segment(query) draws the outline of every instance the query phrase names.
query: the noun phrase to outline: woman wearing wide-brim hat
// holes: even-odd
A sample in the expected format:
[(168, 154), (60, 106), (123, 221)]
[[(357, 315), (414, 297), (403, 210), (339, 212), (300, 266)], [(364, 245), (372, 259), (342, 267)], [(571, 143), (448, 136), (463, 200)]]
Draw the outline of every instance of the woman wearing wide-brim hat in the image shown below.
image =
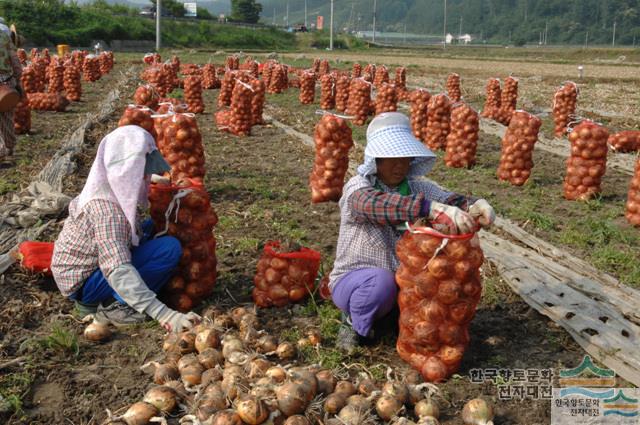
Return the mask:
[(0, 161), (12, 155), (16, 140), (16, 136), (14, 130), (13, 117), (15, 106), (11, 107), (3, 107), (1, 100), (4, 95), (15, 100), (15, 90), (22, 96), (22, 90), (20, 84), (20, 77), (22, 73), (22, 67), (16, 53), (16, 43), (21, 43), (21, 38), (13, 24), (10, 29), (5, 23), (4, 19), (0, 16), (0, 128)]

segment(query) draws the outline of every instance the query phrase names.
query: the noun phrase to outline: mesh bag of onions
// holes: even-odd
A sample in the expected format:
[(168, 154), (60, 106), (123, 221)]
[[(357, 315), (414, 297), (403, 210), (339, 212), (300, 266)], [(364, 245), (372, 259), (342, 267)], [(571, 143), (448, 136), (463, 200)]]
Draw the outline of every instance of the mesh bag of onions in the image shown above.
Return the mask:
[(52, 93), (58, 93), (64, 91), (64, 66), (56, 59), (51, 62), (49, 69), (49, 76), (48, 83), (47, 92)]
[(33, 110), (64, 112), (69, 104), (68, 99), (59, 93), (29, 93), (28, 98), (29, 104)]
[(205, 89), (215, 89), (220, 88), (220, 80), (217, 78), (215, 66), (214, 64), (208, 63), (203, 66), (202, 71), (202, 87)]
[(426, 143), (427, 126), (428, 118), (428, 107), (431, 96), (429, 92), (425, 89), (420, 88), (411, 92), (410, 97), (411, 106), (410, 111), (410, 116), (413, 135), (424, 143)]
[(352, 67), (351, 76), (351, 78), (360, 78), (362, 75), (362, 65), (359, 63), (354, 63)]
[(476, 164), (476, 153), (479, 130), (479, 114), (467, 104), (463, 103), (459, 103), (454, 105), (451, 111), (450, 131), (446, 140), (446, 152), (444, 158), (446, 166), (457, 168), (469, 168)]
[(405, 100), (409, 100), (409, 92), (406, 86), (406, 67), (398, 67), (395, 69), (394, 82), (398, 96), (398, 100), (404, 101)]
[(324, 75), (329, 74), (330, 70), (330, 66), (328, 60), (325, 59), (320, 61), (318, 71), (319, 75)]
[(47, 63), (44, 59), (40, 58), (32, 62), (32, 65), (35, 72), (35, 76), (36, 92), (44, 92), (46, 87), (47, 77)]
[(21, 48), (18, 48), (16, 53), (21, 65), (25, 66), (28, 59), (27, 55), (25, 50)]
[(192, 75), (186, 77), (184, 81), (184, 98), (185, 102), (188, 106), (188, 111), (192, 113), (198, 114), (204, 112), (205, 108), (204, 102), (202, 96), (202, 92), (201, 77), (197, 75)]
[(128, 105), (118, 123), (118, 127), (130, 125), (135, 125), (143, 128), (151, 134), (157, 140), (157, 136), (154, 124), (154, 120), (152, 117), (153, 111), (148, 107), (140, 105)]
[(571, 153), (567, 161), (567, 169), (564, 181), (564, 198), (571, 200), (587, 200), (600, 192), (601, 179), (606, 170), (607, 146), (608, 133), (607, 129), (589, 120), (585, 120), (576, 126), (569, 134), (569, 140), (571, 144)]
[(378, 86), (375, 101), (375, 114), (377, 115), (384, 112), (393, 112), (397, 110), (397, 100), (396, 87), (392, 84), (386, 83), (382, 83)]
[(321, 90), (320, 107), (321, 109), (328, 110), (335, 108), (335, 79), (333, 75), (329, 74), (324, 74), (320, 79)]
[(216, 242), (212, 231), (218, 220), (217, 216), (210, 204), (209, 196), (199, 180), (184, 179), (171, 186), (167, 185), (152, 184), (149, 192), (150, 212), (157, 234), (165, 233), (179, 239), (183, 252), (177, 273), (163, 289), (161, 295), (168, 305), (180, 311), (189, 311), (203, 299), (211, 294), (216, 280)]
[(14, 130), (16, 134), (27, 134), (31, 129), (31, 109), (27, 98), (23, 97), (17, 105), (14, 110), (13, 120)]
[(373, 83), (375, 75), (376, 75), (376, 65), (374, 64), (369, 63), (364, 67), (362, 78), (371, 83)]
[(100, 65), (100, 71), (102, 75), (105, 75), (109, 73), (112, 69), (114, 65), (114, 57), (113, 52), (108, 51), (110, 52), (103, 52), (99, 55)]
[(229, 130), (232, 134), (240, 136), (246, 136), (250, 134), (251, 128), (253, 123), (252, 106), (253, 90), (251, 86), (240, 79), (237, 79), (233, 90), (231, 102), (229, 122)]
[(500, 161), (497, 172), (497, 175), (500, 180), (508, 181), (515, 186), (521, 186), (528, 180), (533, 166), (533, 149), (538, 137), (538, 133), (541, 125), (541, 121), (538, 117), (521, 110), (515, 112), (502, 140), (502, 149)]
[(65, 93), (68, 100), (76, 102), (81, 100), (82, 90), (81, 75), (80, 68), (72, 63), (73, 62), (68, 61), (65, 67), (63, 75), (63, 84)]
[(162, 140), (158, 147), (164, 157), (171, 167), (171, 174), (172, 180), (177, 181), (184, 178), (203, 178), (205, 174), (204, 161), (204, 152), (202, 144), (202, 137), (200, 132), (194, 115), (189, 113), (170, 113), (170, 116), (165, 119), (162, 124)]
[(373, 83), (376, 88), (380, 88), (381, 87), (383, 83), (388, 83), (389, 81), (389, 73), (387, 67), (384, 65), (380, 65), (379, 67), (375, 68), (374, 74), (374, 78)]
[(37, 79), (36, 72), (33, 65), (29, 65), (24, 68), (21, 77), (21, 84), (23, 89), (25, 93), (29, 94), (30, 93), (35, 93), (39, 91), (38, 89), (39, 85)]
[(482, 117), (488, 118), (496, 120), (498, 116), (500, 110), (501, 100), (501, 89), (500, 80), (496, 78), (492, 78), (488, 80), (486, 88), (486, 98), (484, 106), (482, 113), (481, 112)]
[(331, 114), (324, 114), (316, 126), (314, 131), (315, 153), (315, 160), (313, 170), (310, 175), (311, 198), (313, 203), (332, 201), (337, 201), (341, 198), (345, 175), (348, 168), (349, 159), (348, 155), (349, 149), (353, 146), (352, 131), (344, 119)]
[(225, 66), (228, 70), (238, 70), (239, 68), (239, 57), (234, 55), (226, 57)]
[(277, 241), (266, 242), (262, 255), (257, 264), (257, 270), (254, 280), (255, 286), (252, 293), (255, 304), (259, 307), (268, 307), (273, 306), (280, 307), (303, 300), (315, 289), (315, 280), (320, 264), (320, 253), (311, 249), (303, 247), (289, 247), (283, 246)]
[(634, 226), (640, 226), (640, 158), (636, 162), (634, 175), (630, 183), (627, 199), (625, 212), (625, 216), (628, 222)]
[(305, 70), (300, 76), (300, 85), (299, 100), (301, 104), (311, 104), (314, 102), (315, 92), (316, 77), (315, 73), (314, 73), (309, 70)]
[(230, 106), (232, 94), (235, 83), (236, 76), (236, 72), (230, 71), (226, 71), (222, 80), (220, 90), (217, 101), (218, 108), (222, 108), (226, 106)]
[(312, 62), (311, 69), (314, 71), (312, 72), (319, 73), (320, 71), (320, 59), (318, 58), (314, 58)]
[(282, 93), (288, 86), (287, 73), (287, 69), (281, 64), (275, 64), (270, 77), (270, 82), (268, 87), (267, 92), (271, 94), (275, 94)]
[(83, 67), (83, 76), (84, 80), (90, 82), (94, 82), (100, 79), (102, 75), (100, 71), (100, 62), (99, 58), (93, 55), (88, 55), (85, 59)]
[(450, 128), (451, 103), (447, 95), (439, 94), (430, 98), (427, 111), (427, 123), (425, 137), (427, 145), (433, 150), (445, 149), (447, 136), (449, 134)]
[(501, 96), (500, 109), (496, 120), (504, 125), (508, 125), (511, 119), (513, 113), (516, 109), (518, 94), (518, 80), (515, 78), (510, 76), (505, 81)]
[(630, 130), (626, 131), (623, 131), (616, 133), (610, 135), (608, 139), (608, 144), (611, 148), (613, 150), (617, 152), (631, 152), (638, 151), (640, 147), (640, 131), (634, 130)]
[(335, 87), (335, 109), (340, 112), (345, 112), (347, 108), (349, 96), (349, 89), (351, 78), (346, 75), (340, 75), (337, 79)]
[(140, 105), (146, 106), (151, 109), (155, 110), (158, 108), (158, 104), (160, 96), (152, 85), (148, 84), (137, 87), (134, 95), (134, 100), (135, 104)]
[(251, 103), (251, 107), (252, 125), (260, 125), (264, 124), (263, 112), (264, 108), (265, 100), (265, 86), (264, 82), (255, 78), (251, 80), (250, 84), (253, 91)]
[(557, 90), (554, 96), (553, 110), (554, 124), (555, 124), (554, 133), (556, 137), (562, 137), (567, 131), (567, 127), (572, 118), (575, 114), (578, 92), (577, 86), (573, 81), (569, 81), (564, 84), (564, 86)]
[(396, 249), (400, 265), (396, 273), (396, 281), (399, 287), (398, 302), (400, 310), (400, 330), (396, 348), (400, 357), (420, 372), (425, 380), (431, 382), (442, 381), (457, 371), (469, 340), (468, 326), (474, 315), (482, 291), (480, 267), (485, 260), (476, 234), (458, 235), (442, 235), (431, 228), (415, 226), (404, 234), (398, 243)]
[(453, 73), (448, 76), (446, 83), (446, 87), (447, 93), (451, 101), (455, 103), (460, 101), (461, 99), (460, 76), (457, 73)]
[(353, 123), (356, 125), (363, 125), (366, 123), (369, 113), (371, 97), (371, 84), (362, 78), (353, 78), (350, 84), (349, 95), (346, 113), (351, 116), (353, 116)]

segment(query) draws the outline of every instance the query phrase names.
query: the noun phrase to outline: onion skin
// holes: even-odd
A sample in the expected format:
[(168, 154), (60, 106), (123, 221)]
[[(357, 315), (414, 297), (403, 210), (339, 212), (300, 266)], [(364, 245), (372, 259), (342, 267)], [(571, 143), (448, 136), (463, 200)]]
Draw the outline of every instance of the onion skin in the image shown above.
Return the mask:
[(158, 365), (154, 373), (154, 383), (161, 385), (166, 383), (166, 382), (178, 379), (180, 375), (177, 366), (173, 364), (167, 363)]
[(163, 413), (170, 413), (177, 407), (177, 398), (175, 390), (166, 386), (159, 386), (151, 389), (145, 394), (143, 401), (154, 406)]
[(420, 418), (430, 416), (437, 419), (440, 413), (438, 405), (434, 401), (430, 399), (424, 399), (415, 404), (414, 408), (414, 412), (416, 416)]
[(103, 342), (107, 340), (111, 337), (112, 333), (107, 324), (102, 323), (94, 321), (86, 327), (83, 333), (84, 337), (88, 340), (94, 342)]
[(288, 342), (283, 342), (278, 346), (276, 350), (276, 354), (280, 360), (291, 360), (295, 358), (297, 354), (297, 351), (294, 345)]
[(463, 408), (461, 416), (465, 424), (470, 425), (493, 425), (492, 421), (494, 417), (493, 409), (491, 405), (482, 399), (473, 399), (467, 402)]
[(239, 415), (233, 410), (229, 409), (225, 410), (219, 412), (214, 415), (211, 421), (211, 425), (243, 425), (243, 422)]
[(396, 398), (392, 396), (388, 395), (383, 395), (376, 401), (376, 411), (379, 417), (385, 421), (389, 421), (393, 417), (403, 408), (402, 403)]
[(340, 393), (334, 393), (328, 395), (324, 402), (324, 409), (326, 413), (332, 414), (336, 414), (343, 408), (344, 408), (347, 402), (345, 396)]
[(284, 423), (284, 425), (311, 425), (311, 422), (305, 416), (299, 415), (293, 415), (295, 416), (290, 416)]
[(303, 413), (306, 408), (308, 403), (307, 394), (302, 385), (291, 382), (288, 382), (279, 387), (276, 394), (279, 410), (286, 416), (290, 416)]
[(330, 370), (322, 370), (316, 374), (316, 378), (318, 383), (318, 392), (323, 394), (328, 395), (334, 392), (335, 387), (337, 380), (333, 374)]
[(138, 402), (130, 406), (128, 410), (122, 415), (121, 419), (123, 419), (127, 425), (146, 425), (149, 423), (150, 419), (159, 414), (159, 410), (154, 406), (148, 403), (144, 402)]
[(376, 384), (373, 380), (369, 379), (363, 379), (358, 385), (358, 392), (363, 395), (368, 397), (369, 396), (370, 396), (372, 392), (378, 390), (378, 388)]
[(357, 388), (349, 381), (343, 381), (338, 381), (333, 392), (341, 394), (345, 397), (349, 397), (357, 392)]
[(268, 411), (263, 401), (253, 397), (249, 397), (243, 400), (242, 400), (236, 404), (236, 410), (241, 419), (247, 424), (252, 425), (258, 425), (265, 421), (269, 415)]

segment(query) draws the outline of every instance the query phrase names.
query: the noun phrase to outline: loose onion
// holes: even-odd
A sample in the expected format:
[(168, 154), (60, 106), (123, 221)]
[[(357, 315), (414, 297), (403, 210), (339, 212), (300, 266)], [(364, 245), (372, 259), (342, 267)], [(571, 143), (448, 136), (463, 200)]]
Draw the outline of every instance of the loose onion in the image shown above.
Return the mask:
[(94, 321), (86, 327), (83, 334), (86, 339), (90, 341), (97, 342), (103, 342), (111, 337), (112, 333), (110, 329), (107, 324), (99, 322)]
[(299, 384), (291, 382), (287, 382), (277, 389), (276, 395), (279, 409), (286, 416), (290, 416), (304, 412), (308, 404), (307, 395), (303, 386)]
[(283, 425), (311, 425), (311, 422), (305, 416), (299, 415), (295, 415), (286, 419), (286, 420)]
[(464, 405), (462, 412), (462, 418), (465, 424), (470, 425), (493, 425), (493, 421), (494, 415), (492, 406), (482, 399), (472, 399)]
[(154, 406), (163, 413), (169, 413), (173, 411), (177, 405), (177, 398), (175, 390), (166, 386), (159, 386), (153, 388), (146, 392), (143, 401)]
[(437, 419), (439, 417), (440, 411), (438, 405), (430, 398), (424, 399), (415, 404), (414, 408), (414, 412), (417, 417), (420, 418), (427, 416), (433, 417)]
[(121, 416), (121, 419), (124, 420), (127, 425), (145, 425), (149, 423), (150, 419), (156, 416), (160, 411), (153, 405), (146, 402), (137, 402), (130, 406), (128, 410)]
[(236, 410), (241, 419), (247, 424), (252, 425), (258, 425), (265, 421), (269, 415), (268, 411), (264, 402), (261, 400), (254, 397), (249, 397), (243, 400), (242, 400), (236, 404)]
[(346, 397), (341, 393), (334, 393), (328, 395), (323, 404), (325, 412), (331, 414), (336, 414), (347, 404)]
[(177, 366), (173, 364), (169, 363), (159, 364), (156, 368), (154, 374), (154, 383), (161, 385), (166, 383), (166, 382), (178, 379), (180, 375)]
[(376, 401), (376, 411), (379, 417), (385, 421), (389, 421), (392, 418), (397, 415), (402, 408), (402, 403), (396, 398), (390, 395), (383, 395)]

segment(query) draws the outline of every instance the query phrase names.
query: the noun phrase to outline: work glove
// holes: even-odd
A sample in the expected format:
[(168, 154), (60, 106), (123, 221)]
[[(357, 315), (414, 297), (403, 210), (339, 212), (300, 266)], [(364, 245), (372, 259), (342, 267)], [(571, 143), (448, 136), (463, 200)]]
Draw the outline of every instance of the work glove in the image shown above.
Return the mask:
[(470, 233), (476, 230), (477, 226), (471, 215), (457, 207), (431, 201), (430, 205), (430, 209), (428, 217), (434, 229), (446, 234), (461, 234)]
[(490, 227), (494, 222), (496, 218), (496, 215), (494, 210), (487, 201), (483, 199), (479, 199), (469, 207), (468, 211), (471, 216), (484, 228)]
[(191, 312), (184, 314), (167, 308), (156, 318), (161, 325), (169, 332), (173, 332), (177, 333), (191, 328), (201, 321), (201, 317), (195, 313)]

